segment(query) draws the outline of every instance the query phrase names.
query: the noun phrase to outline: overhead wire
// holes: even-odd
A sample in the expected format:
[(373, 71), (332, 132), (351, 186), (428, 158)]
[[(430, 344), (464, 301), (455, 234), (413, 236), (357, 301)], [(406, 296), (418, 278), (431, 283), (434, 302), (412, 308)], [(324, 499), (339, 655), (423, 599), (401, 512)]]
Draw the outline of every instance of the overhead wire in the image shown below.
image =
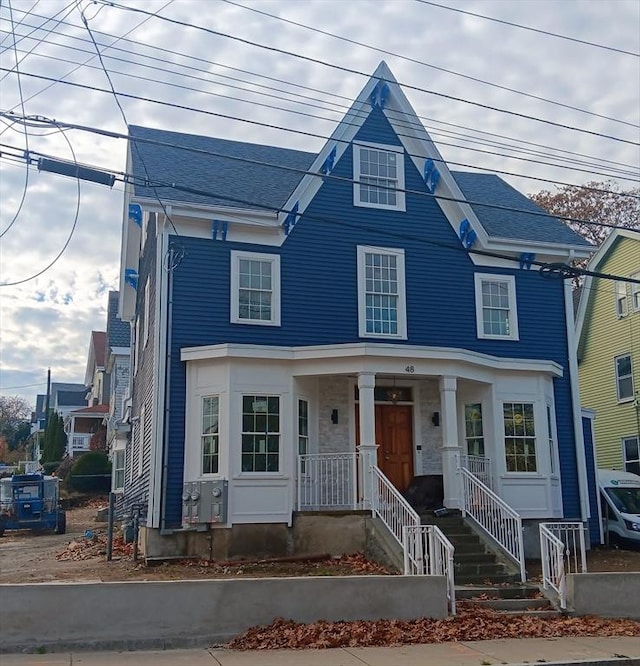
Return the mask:
[[(50, 263), (42, 269), (29, 277), (19, 280), (11, 282), (6, 282), (0, 281), (0, 287), (17, 286), (38, 278), (55, 265), (60, 259), (68, 247), (74, 235), (78, 223), (81, 198), (81, 191), (80, 180), (76, 178), (77, 184), (77, 193), (76, 208), (73, 223), (69, 234), (62, 248)], [(67, 143), (73, 158), (73, 162), (76, 166), (78, 164), (75, 152), (69, 139), (64, 132), (61, 132)]]
[(640, 57), (640, 53), (629, 51), (615, 47), (552, 32), (497, 18), (484, 15), (474, 12), (434, 2), (431, 0), (416, 0), (416, 2), (467, 15), (525, 30), (581, 44), (622, 54), (636, 57)]
[[(119, 70), (112, 70), (113, 73), (126, 77), (188, 90), (207, 95), (211, 95), (253, 105), (258, 105), (284, 112), (302, 115), (334, 123), (334, 119), (296, 110), (240, 98), (210, 91), (194, 88), (183, 84), (155, 79)], [(545, 156), (544, 152), (511, 145), (489, 139), (482, 139), (474, 137), (467, 137), (458, 133), (447, 130), (430, 130), (431, 136), (440, 136), (444, 131), (444, 136), (452, 135), (473, 144), (484, 144), (514, 151), (518, 151), (528, 154)], [(513, 156), (479, 149), (472, 146), (456, 144), (445, 141), (439, 141), (439, 145), (452, 147), (511, 158)], [(583, 160), (561, 156), (551, 155), (549, 159), (569, 162), (572, 171), (578, 165), (590, 165)], [(275, 95), (248, 90), (239, 86), (231, 86), (224, 84), (228, 87), (234, 88), (250, 94), (263, 95), (281, 100), (286, 99)], [(607, 174), (599, 174), (614, 177), (622, 174), (635, 176), (635, 173), (615, 168)], [(310, 106), (320, 109), (327, 110), (337, 114), (338, 112), (318, 104), (313, 104), (287, 99), (287, 101)], [(415, 128), (424, 129), (421, 124), (413, 122), (409, 123), (403, 122), (403, 126), (409, 129)], [(191, 78), (201, 81), (207, 81), (207, 79), (188, 74), (181, 74), (182, 78)], [(502, 173), (540, 180), (532, 176), (503, 171), (496, 171)], [(66, 62), (75, 62), (62, 58), (49, 55), (41, 57)], [(160, 68), (144, 64), (138, 64), (142, 67), (160, 71)], [(85, 61), (84, 66), (102, 70), (102, 68), (93, 65), (89, 65)], [(537, 163), (559, 166), (552, 162), (537, 161)], [(104, 56), (117, 61), (125, 61), (123, 59), (112, 56)], [(466, 163), (456, 163), (462, 166), (468, 166), (472, 168), (480, 168)], [(175, 73), (164, 66), (162, 72)], [(76, 50), (76, 47), (65, 45), (61, 48), (68, 48)], [(548, 182), (560, 182), (549, 179), (542, 179)], [(349, 107), (345, 105), (338, 105), (345, 109)], [(589, 169), (587, 173), (597, 173)]]
[[(213, 111), (165, 101), (118, 91), (117, 96), (149, 102), (160, 105), (225, 119), (304, 136), (326, 140), (327, 136), (316, 133), (249, 119)], [(558, 168), (588, 173), (604, 175), (609, 178), (613, 177), (623, 180), (637, 182), (639, 178), (610, 174), (605, 174), (601, 172), (562, 165), (552, 165)], [(60, 81), (64, 85), (111, 94), (110, 90), (76, 82)], [(21, 75), (50, 81), (59, 82), (52, 77), (23, 71)], [(548, 165), (548, 163), (517, 156), (507, 156), (496, 153), (489, 153), (512, 159), (521, 160)], [(4, 71), (4, 68), (0, 67), (0, 71)], [(490, 151), (478, 151), (486, 153)]]
[(539, 101), (558, 106), (618, 123), (638, 128), (636, 124), (597, 113), (571, 105), (499, 84), (430, 63), (408, 56), (334, 33), (311, 26), (253, 7), (247, 6), (233, 0), (220, 0), (225, 3), (276, 20), (320, 34), (354, 45), (362, 47), (409, 62), (442, 72), (496, 88)]
[[(107, 5), (108, 7), (145, 15), (152, 15), (161, 20), (172, 24), (190, 28), (216, 36), (232, 40), (253, 47), (276, 53), (333, 69), (367, 78), (371, 78), (370, 74), (351, 68), (333, 63), (329, 63), (323, 60), (254, 41), (200, 25), (165, 16), (158, 13), (152, 13), (138, 7), (122, 5), (111, 0), (92, 0), (96, 2)], [(568, 130), (609, 139), (614, 141), (632, 145), (640, 145), (639, 142), (570, 125), (494, 106), (431, 90), (402, 82), (401, 87), (408, 90), (413, 90), (489, 110), (498, 112)]]
[[(191, 66), (179, 63), (176, 63), (178, 67), (189, 69), (208, 74), (208, 75), (240, 82), (252, 86), (264, 88), (291, 95), (295, 93), (271, 87), (251, 81), (227, 76), (219, 73), (210, 72), (210, 66), (216, 66), (250, 75), (251, 76), (273, 81), (301, 90), (307, 90), (324, 95), (331, 95), (332, 98), (337, 98), (352, 102), (351, 98), (337, 93), (333, 93), (297, 83), (291, 82), (278, 78), (227, 65), (223, 63), (218, 63), (202, 58), (178, 52), (153, 45), (140, 44), (131, 40), (125, 39), (123, 41), (128, 42), (132, 47), (128, 49), (123, 49), (116, 47), (109, 47), (116, 51), (122, 51), (128, 55), (127, 62), (131, 62), (129, 57), (134, 53), (133, 46), (140, 46), (167, 54), (175, 55), (199, 62), (205, 63), (208, 67), (205, 69)], [(597, 159), (601, 162), (620, 165), (620, 163), (610, 160), (598, 158), (557, 148), (556, 146), (548, 146), (525, 140), (519, 138), (509, 137), (504, 135), (468, 127), (454, 123), (439, 120), (419, 115), (420, 119), (426, 120), (447, 126), (456, 127), (482, 135), (493, 136), (529, 145), (540, 147), (544, 149), (585, 158), (590, 159)], [(136, 52), (137, 56), (162, 63), (162, 69), (166, 70), (167, 58), (160, 58)], [(77, 36), (70, 35), (66, 35), (67, 39), (79, 40), (85, 43), (90, 41)], [(317, 96), (311, 97), (297, 92), (296, 95), (310, 100), (317, 101)], [(331, 100), (325, 101), (325, 104), (329, 103), (335, 106), (340, 106), (343, 108), (349, 108), (345, 105), (341, 105)], [(78, 50), (82, 50), (75, 47), (70, 46), (67, 44), (59, 45), (62, 48), (68, 48)], [(93, 31), (97, 33), (110, 37), (110, 34), (98, 31)], [(75, 24), (64, 21), (65, 25), (79, 27)], [(150, 66), (140, 63), (135, 63), (141, 66), (156, 69)], [(105, 57), (117, 60), (120, 59), (107, 55)], [(291, 100), (286, 100), (299, 103), (298, 99)], [(561, 159), (558, 157), (554, 156), (555, 159)], [(257, 94), (254, 90), (250, 92)], [(193, 77), (201, 80), (200, 77)]]
[[(7, 226), (0, 233), (0, 239), (11, 229), (17, 220), (23, 208), (25, 202), (29, 184), (29, 178), (30, 172), (27, 164), (24, 184), (21, 198), (16, 211), (13, 217)], [(24, 99), (20, 74), (17, 50), (15, 40), (15, 31), (14, 33), (14, 49), (16, 78), (20, 101), (20, 105), (23, 115), (26, 115)], [(27, 154), (29, 153), (29, 141), (28, 130), (25, 125), (23, 128), (24, 132), (25, 149)], [(13, 18), (11, 0), (7, 0), (12, 26), (13, 29)]]

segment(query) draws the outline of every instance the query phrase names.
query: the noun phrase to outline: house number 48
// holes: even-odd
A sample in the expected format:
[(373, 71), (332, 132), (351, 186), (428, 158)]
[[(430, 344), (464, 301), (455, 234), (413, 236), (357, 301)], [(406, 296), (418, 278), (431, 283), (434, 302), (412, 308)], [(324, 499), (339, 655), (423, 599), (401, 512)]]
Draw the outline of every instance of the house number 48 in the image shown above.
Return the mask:
[(408, 365), (405, 367), (405, 371), (408, 373), (413, 374), (415, 371), (415, 367), (412, 365)]

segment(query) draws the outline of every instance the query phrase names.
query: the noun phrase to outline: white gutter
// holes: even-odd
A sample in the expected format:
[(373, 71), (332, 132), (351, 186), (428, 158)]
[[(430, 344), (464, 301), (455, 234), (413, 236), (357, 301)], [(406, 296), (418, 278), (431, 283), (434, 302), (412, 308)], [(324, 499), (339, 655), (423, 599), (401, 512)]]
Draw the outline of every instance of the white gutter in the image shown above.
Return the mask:
[(580, 499), (581, 520), (585, 523), (590, 516), (588, 498), (588, 484), (586, 462), (584, 447), (584, 434), (582, 424), (582, 412), (580, 401), (578, 375), (577, 350), (576, 336), (574, 320), (573, 301), (571, 283), (570, 279), (564, 279), (565, 315), (567, 334), (568, 359), (570, 378), (572, 409), (574, 425), (574, 437), (578, 484)]

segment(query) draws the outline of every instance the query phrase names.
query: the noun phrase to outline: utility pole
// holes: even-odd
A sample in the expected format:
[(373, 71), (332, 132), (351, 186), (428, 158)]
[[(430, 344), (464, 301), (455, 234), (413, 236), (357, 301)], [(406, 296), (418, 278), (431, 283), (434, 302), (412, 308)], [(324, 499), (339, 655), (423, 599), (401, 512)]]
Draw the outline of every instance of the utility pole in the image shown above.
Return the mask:
[(49, 421), (50, 397), (51, 370), (48, 367), (47, 376), (47, 389), (45, 405), (45, 432), (47, 428)]

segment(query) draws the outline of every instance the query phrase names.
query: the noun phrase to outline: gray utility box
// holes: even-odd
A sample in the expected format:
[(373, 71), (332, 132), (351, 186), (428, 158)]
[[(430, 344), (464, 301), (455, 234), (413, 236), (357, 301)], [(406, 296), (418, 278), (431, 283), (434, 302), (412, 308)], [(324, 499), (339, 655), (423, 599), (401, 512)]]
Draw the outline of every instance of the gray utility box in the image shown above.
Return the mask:
[(183, 526), (222, 523), (226, 523), (227, 515), (228, 487), (228, 480), (208, 480), (206, 481), (195, 481), (184, 483), (182, 497)]

